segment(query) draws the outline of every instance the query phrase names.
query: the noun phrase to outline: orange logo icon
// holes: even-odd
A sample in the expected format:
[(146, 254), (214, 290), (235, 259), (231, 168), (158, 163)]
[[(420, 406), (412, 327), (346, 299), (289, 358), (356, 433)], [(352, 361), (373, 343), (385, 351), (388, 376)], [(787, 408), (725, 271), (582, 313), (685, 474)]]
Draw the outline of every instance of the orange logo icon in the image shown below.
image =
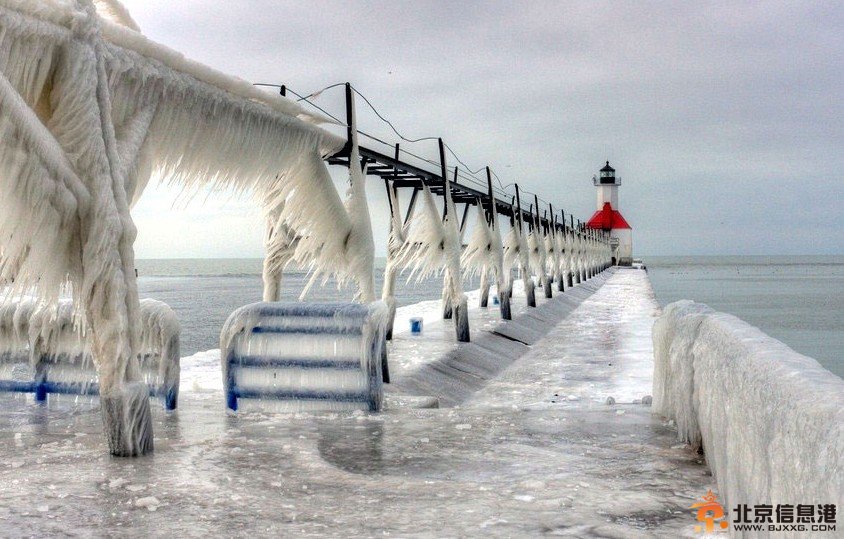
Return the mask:
[(695, 531), (700, 532), (711, 533), (715, 531), (715, 524), (717, 520), (721, 529), (726, 529), (729, 525), (726, 520), (721, 520), (724, 516), (724, 510), (720, 503), (716, 501), (717, 496), (710, 491), (702, 498), (705, 501), (696, 503), (691, 506), (692, 509), (697, 509), (696, 514), (697, 520), (705, 524), (702, 526), (695, 526)]

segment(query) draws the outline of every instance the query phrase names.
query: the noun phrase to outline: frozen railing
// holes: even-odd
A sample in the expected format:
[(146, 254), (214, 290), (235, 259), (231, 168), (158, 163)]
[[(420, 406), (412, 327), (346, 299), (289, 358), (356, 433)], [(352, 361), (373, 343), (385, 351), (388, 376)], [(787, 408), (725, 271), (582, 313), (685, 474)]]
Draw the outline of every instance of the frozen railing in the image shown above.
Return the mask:
[(667, 306), (653, 328), (655, 361), (653, 411), (676, 421), (680, 439), (696, 447), (702, 447), (727, 506), (762, 499), (767, 503), (833, 503), (844, 499), (844, 381), (823, 368), (814, 359), (800, 354), (737, 318), (690, 301), (680, 301)]
[(372, 411), (380, 410), (383, 398), (382, 364), (384, 360), (387, 307), (382, 301), (368, 305), (341, 303), (262, 303), (248, 305), (237, 310), (228, 318), (221, 335), (221, 353), (226, 402), (229, 411), (237, 411), (240, 399), (261, 399), (275, 401), (274, 406), (289, 411), (366, 409)]
[[(86, 333), (70, 301), (62, 301), (55, 309), (42, 306), (32, 299), (24, 298), (18, 301), (7, 303), (0, 308), (0, 391), (34, 393), (36, 402), (44, 402), (49, 394), (98, 395), (97, 373), (89, 348)], [(140, 351), (138, 355), (140, 369), (151, 395), (160, 397), (168, 410), (176, 409), (178, 401), (180, 365), (179, 323), (169, 305), (155, 300), (145, 299), (140, 302)]]

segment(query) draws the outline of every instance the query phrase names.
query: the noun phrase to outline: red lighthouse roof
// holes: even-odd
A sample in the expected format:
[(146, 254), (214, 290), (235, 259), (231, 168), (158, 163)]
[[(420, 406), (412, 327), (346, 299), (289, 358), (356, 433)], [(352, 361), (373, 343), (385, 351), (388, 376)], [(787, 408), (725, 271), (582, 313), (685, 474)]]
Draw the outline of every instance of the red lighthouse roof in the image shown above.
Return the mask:
[(618, 211), (613, 209), (610, 202), (605, 202), (603, 208), (595, 212), (588, 222), (586, 226), (593, 229), (611, 230), (612, 229), (633, 229)]

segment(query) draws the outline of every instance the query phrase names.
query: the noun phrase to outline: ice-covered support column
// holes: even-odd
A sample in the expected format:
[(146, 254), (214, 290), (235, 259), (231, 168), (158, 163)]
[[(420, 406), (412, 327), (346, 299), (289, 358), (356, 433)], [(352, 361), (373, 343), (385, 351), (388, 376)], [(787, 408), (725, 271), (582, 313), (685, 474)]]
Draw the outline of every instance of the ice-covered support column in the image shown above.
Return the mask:
[(549, 233), (546, 237), (546, 248), (552, 267), (553, 280), (556, 282), (558, 291), (562, 292), (566, 289), (563, 282), (564, 278), (564, 274), (561, 268), (563, 255), (559, 239), (559, 231), (556, 216), (550, 203), (549, 202), (550, 222), (550, 226)]
[[(392, 340), (393, 327), (396, 309), (395, 284), (399, 269), (398, 255), (406, 240), (406, 223), (403, 223), (396, 189), (389, 180), (385, 180), (391, 215), (387, 251), (387, 260), (384, 275), (384, 281), (382, 289), (382, 298), (388, 310), (386, 326), (386, 340)], [(408, 210), (408, 222), (412, 214), (414, 197)], [(398, 159), (398, 144), (395, 155)]]
[[(70, 279), (76, 301), (92, 330), (92, 349), (101, 382), (101, 410), (111, 454), (128, 457), (147, 453), (153, 450), (152, 426), (146, 387), (140, 380), (135, 352), (138, 341), (138, 302), (132, 246), (136, 233), (129, 211), (127, 188), (129, 150), (122, 157), (112, 120), (112, 106), (97, 15), (90, 1), (66, 5), (73, 14), (73, 28), (56, 42), (40, 34), (10, 44), (22, 28), (4, 26), (2, 49), (8, 51), (0, 68), (0, 129), (3, 133), (0, 145), (0, 169), (4, 179), (0, 194), (4, 209), (0, 222), (1, 249), (0, 278), (13, 282), (21, 289), (32, 286), (46, 301), (55, 301), (62, 283)], [(7, 9), (3, 14), (23, 26), (32, 24), (32, 20)], [(148, 104), (136, 103), (140, 110)], [(34, 27), (43, 31), (47, 24)], [(144, 132), (144, 121), (137, 128)]]
[(544, 245), (546, 256), (546, 268), (550, 265), (550, 271), (546, 270), (548, 275), (547, 282), (546, 298), (552, 298), (552, 284), (557, 281), (559, 289), (560, 275), (559, 276), (558, 256), (555, 247), (554, 228), (549, 228), (547, 233), (544, 236)]
[(546, 298), (550, 298), (552, 293), (551, 286), (547, 273), (546, 266), (544, 238), (542, 236), (541, 231), (538, 225), (534, 222), (534, 229), (529, 233), (527, 241), (530, 254), (530, 270), (538, 276), (540, 285), (543, 289)]
[(569, 266), (573, 281), (572, 285), (581, 283), (581, 277), (578, 264), (579, 254), (579, 246), (577, 240), (577, 233), (574, 226), (572, 217), (572, 224), (569, 233), (568, 243), (569, 247)]
[(296, 247), (295, 235), (281, 218), (284, 203), (282, 202), (278, 205), (266, 210), (266, 228), (264, 240), (265, 248), (265, 255), (262, 269), (263, 291), (263, 301), (271, 302), (280, 300), (280, 290), (284, 267), (291, 261)]
[[(92, 352), (98, 367), (101, 408), (110, 451), (114, 456), (139, 456), (153, 451), (153, 435), (148, 390), (140, 376), (136, 354), (139, 335), (139, 302), (135, 272), (133, 245), (137, 232), (129, 211), (129, 203), (125, 190), (125, 178), (119, 175), (120, 163), (111, 116), (111, 103), (101, 41), (96, 40), (84, 47), (73, 41), (70, 46), (79, 50), (67, 52), (71, 59), (79, 55), (81, 65), (72, 67), (73, 60), (62, 66), (70, 69), (56, 71), (54, 89), (66, 85), (65, 94), (73, 95), (72, 88), (84, 81), (97, 81), (92, 97), (98, 108), (77, 108), (79, 102), (74, 99), (73, 112), (66, 110), (73, 118), (74, 132), (87, 132), (90, 136), (83, 142), (90, 154), (88, 163), (78, 163), (78, 169), (88, 171), (97, 179), (92, 190), (94, 206), (92, 214), (82, 220), (82, 228), (87, 230), (87, 241), (83, 248), (82, 264), (94, 270), (87, 271), (83, 291), (88, 319), (92, 329)], [(85, 6), (91, 26), (99, 26), (93, 6), (89, 4)], [(102, 239), (110, 237), (113, 245), (105, 249), (109, 242)], [(93, 65), (87, 62), (93, 50)]]
[(578, 231), (577, 235), (578, 249), (578, 266), (582, 283), (587, 280), (586, 271), (586, 239), (583, 224), (578, 221)]
[(490, 249), (491, 266), (495, 271), (496, 285), (501, 317), (505, 320), (512, 319), (511, 310), (512, 285), (509, 268), (505, 272), (503, 244), (498, 216), (497, 202), (493, 190), (490, 167), (486, 167), (486, 171), (488, 187), (488, 201), (489, 211), (488, 220), (491, 230), (492, 239)]
[(530, 270), (530, 250), (525, 235), (523, 216), (520, 203), (520, 192), (518, 184), (515, 185), (516, 195), (516, 210), (517, 214), (516, 225), (516, 236), (518, 243), (518, 249), (519, 269), (523, 281), (528, 307), (536, 307), (535, 291), (535, 287)]
[(488, 306), (488, 297), (492, 279), (496, 277), (500, 270), (495, 255), (500, 249), (500, 241), (496, 237), (496, 233), (488, 221), (488, 214), (479, 198), (477, 205), (477, 220), (471, 235), (461, 257), (461, 265), (467, 276), (481, 274), (481, 285), (480, 290), (482, 307)]
[(461, 227), (459, 218), (452, 198), (451, 185), (448, 178), (445, 154), (445, 146), (442, 139), (438, 139), (441, 165), (441, 172), (444, 184), (445, 209), (446, 215), (443, 223), (444, 233), (445, 278), (444, 289), (444, 299), (447, 298), (454, 314), (456, 337), (459, 342), (470, 342), (470, 334), (467, 299), (463, 291), (460, 261), (462, 244), (461, 239)]
[(555, 245), (555, 249), (558, 255), (556, 272), (558, 276), (558, 291), (564, 292), (566, 288), (567, 272), (567, 266), (565, 248), (565, 239), (564, 226), (563, 229), (555, 229), (554, 239)]
[(562, 274), (564, 279), (569, 288), (574, 287), (573, 273), (571, 270), (572, 245), (568, 228), (566, 224), (565, 212), (561, 210), (561, 226), (560, 237), (562, 258), (561, 256)]
[(593, 231), (592, 244), (592, 260), (593, 274), (597, 274), (601, 271), (600, 268), (600, 257), (599, 242), (596, 231)]
[(545, 298), (553, 298), (552, 288), (547, 269), (547, 262), (545, 234), (547, 231), (542, 223), (539, 214), (538, 197), (535, 193), (534, 211), (532, 212), (533, 232), (532, 230), (533, 243), (530, 247), (536, 272), (540, 280), (540, 285), (542, 286)]
[(352, 224), (352, 230), (345, 242), (348, 271), (356, 283), (358, 290), (356, 298), (360, 303), (367, 304), (376, 301), (374, 273), (374, 242), (372, 234), (371, 219), (366, 194), (365, 181), (367, 168), (360, 158), (356, 117), (351, 85), (346, 83), (347, 113), (349, 124), (349, 131), (352, 144), (349, 159), (350, 178), (344, 206)]
[(486, 267), (481, 270), (480, 281), (480, 290), (479, 306), (482, 308), (488, 308), (489, 294), (491, 286), (488, 274), (489, 273)]

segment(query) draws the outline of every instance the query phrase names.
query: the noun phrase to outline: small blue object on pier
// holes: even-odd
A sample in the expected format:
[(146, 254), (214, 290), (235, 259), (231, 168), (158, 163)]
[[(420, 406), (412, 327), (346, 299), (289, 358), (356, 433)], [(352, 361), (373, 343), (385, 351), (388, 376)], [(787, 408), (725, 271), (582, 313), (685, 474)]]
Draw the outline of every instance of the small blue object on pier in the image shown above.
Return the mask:
[(245, 306), (235, 311), (228, 319), (221, 334), (221, 356), (227, 409), (237, 412), (240, 399), (264, 399), (291, 411), (364, 409), (374, 411), (381, 410), (383, 394), (387, 308), (383, 301), (368, 305), (341, 303), (262, 302)]
[(493, 299), (493, 305), (500, 305), (500, 301), (498, 295), (493, 295), (492, 301)]
[(423, 330), (423, 319), (418, 317), (410, 318), (410, 330), (413, 335), (420, 335)]

